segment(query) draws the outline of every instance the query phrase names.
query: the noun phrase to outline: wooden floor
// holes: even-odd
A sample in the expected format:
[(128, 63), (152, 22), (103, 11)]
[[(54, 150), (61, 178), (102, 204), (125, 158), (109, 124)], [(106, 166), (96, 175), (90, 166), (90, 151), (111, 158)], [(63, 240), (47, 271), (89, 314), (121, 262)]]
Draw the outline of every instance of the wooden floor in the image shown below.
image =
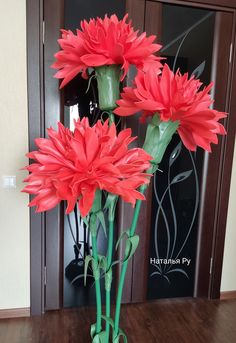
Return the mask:
[[(129, 338), (129, 343), (236, 343), (236, 300), (212, 301), (191, 299), (183, 300), (163, 300), (155, 302), (142, 304), (128, 305), (123, 306), (122, 313), (121, 327), (125, 330)], [(90, 323), (94, 322), (95, 314), (93, 308), (78, 309), (57, 311), (51, 311), (42, 316), (29, 318), (7, 319), (0, 320), (0, 343), (90, 343), (89, 332)]]

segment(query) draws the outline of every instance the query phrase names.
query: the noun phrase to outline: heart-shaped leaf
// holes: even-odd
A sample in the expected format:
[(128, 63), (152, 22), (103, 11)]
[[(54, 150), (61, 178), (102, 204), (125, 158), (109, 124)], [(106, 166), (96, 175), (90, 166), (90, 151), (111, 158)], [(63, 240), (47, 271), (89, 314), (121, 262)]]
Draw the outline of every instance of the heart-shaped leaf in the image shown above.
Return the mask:
[(135, 236), (130, 237), (126, 240), (125, 257), (124, 261), (128, 261), (134, 254), (136, 250), (139, 243), (139, 236), (137, 235), (133, 235)]
[(128, 230), (124, 231), (123, 231), (117, 241), (115, 249), (117, 250), (119, 245), (121, 241), (121, 239), (122, 241), (124, 237), (128, 237), (126, 238), (128, 239), (130, 235), (130, 231)]

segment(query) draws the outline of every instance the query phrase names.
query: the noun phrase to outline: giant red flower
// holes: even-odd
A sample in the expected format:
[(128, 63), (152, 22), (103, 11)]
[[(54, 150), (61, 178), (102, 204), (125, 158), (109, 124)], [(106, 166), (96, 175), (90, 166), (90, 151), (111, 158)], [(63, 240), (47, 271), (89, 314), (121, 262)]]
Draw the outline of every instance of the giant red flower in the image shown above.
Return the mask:
[(87, 75), (86, 71), (88, 67), (95, 67), (115, 64), (120, 65), (123, 70), (123, 74), (122, 79), (126, 75), (130, 64), (136, 65), (138, 68), (142, 68), (145, 62), (151, 64), (156, 61), (156, 66), (160, 67), (159, 58), (154, 55), (162, 46), (153, 43), (156, 37), (154, 35), (147, 37), (145, 32), (138, 36), (138, 31), (134, 31), (131, 22), (126, 23), (128, 15), (126, 14), (123, 19), (119, 21), (116, 15), (112, 15), (110, 18), (106, 15), (104, 19), (98, 18), (92, 19), (88, 22), (85, 20), (81, 22), (81, 30), (77, 29), (76, 34), (69, 30), (62, 30), (62, 38), (58, 40), (60, 46), (62, 50), (55, 54), (56, 62), (51, 66), (59, 70), (54, 76), (59, 79), (64, 79), (60, 88), (64, 86), (79, 73), (82, 72), (82, 76), (86, 79)]
[(129, 202), (134, 205), (137, 199), (143, 200), (144, 196), (136, 190), (141, 185), (149, 182), (148, 175), (144, 173), (149, 167), (152, 157), (146, 153), (143, 149), (138, 148), (128, 149), (128, 145), (136, 138), (131, 137), (131, 129), (122, 130), (117, 136), (116, 128), (113, 123), (109, 128), (107, 120), (103, 125), (100, 120), (92, 127), (89, 126), (88, 119), (84, 118), (75, 122), (75, 129), (73, 133), (58, 122), (58, 132), (51, 128), (48, 131), (49, 139), (39, 138), (35, 140), (36, 144), (40, 150), (32, 152), (26, 155), (36, 162), (25, 168), (31, 173), (24, 181), (29, 183), (23, 190), (24, 192), (36, 195), (29, 205), (37, 207), (36, 211), (39, 212), (48, 210), (54, 207), (62, 200), (67, 200), (67, 206), (66, 213), (71, 212), (78, 200), (80, 212), (82, 216), (86, 216), (89, 212), (93, 204), (95, 193), (97, 189), (103, 190), (120, 196), (124, 201)]
[(128, 116), (140, 111), (144, 111), (140, 121), (144, 121), (147, 116), (152, 116), (156, 113), (158, 113), (162, 121), (178, 121), (179, 125), (177, 130), (185, 146), (190, 150), (195, 151), (198, 145), (207, 151), (211, 151), (210, 143), (218, 143), (217, 133), (222, 135), (226, 133), (224, 127), (218, 121), (226, 116), (226, 113), (217, 111), (209, 108), (213, 101), (212, 101), (209, 93), (213, 85), (212, 83), (207, 87), (201, 90), (202, 83), (193, 76), (189, 78), (187, 73), (183, 75), (178, 71), (175, 75), (165, 63), (163, 70), (162, 75), (157, 75), (151, 71), (143, 72), (139, 72), (135, 79), (134, 88), (126, 87), (121, 95), (123, 98), (117, 101), (119, 107), (115, 109), (114, 113), (123, 116)]

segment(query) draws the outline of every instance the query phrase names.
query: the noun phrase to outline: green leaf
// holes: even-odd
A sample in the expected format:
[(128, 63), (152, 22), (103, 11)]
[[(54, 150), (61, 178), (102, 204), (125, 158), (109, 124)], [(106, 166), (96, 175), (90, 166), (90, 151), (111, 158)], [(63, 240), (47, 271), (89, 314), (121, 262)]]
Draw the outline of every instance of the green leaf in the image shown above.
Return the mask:
[(95, 335), (93, 339), (92, 343), (106, 343), (107, 341), (107, 335), (105, 331), (101, 331), (101, 332)]
[(104, 209), (108, 209), (111, 205), (117, 196), (111, 193), (107, 193), (106, 203), (105, 201)]
[(112, 278), (112, 265), (107, 271), (108, 266), (107, 262), (107, 258), (104, 256), (99, 255), (99, 268), (100, 268), (104, 271), (105, 279), (105, 289), (106, 291), (110, 291), (111, 290)]
[(109, 324), (114, 330), (114, 321), (109, 317), (102, 315), (102, 319), (109, 323)]
[[(121, 337), (123, 337), (124, 343), (125, 343), (129, 342), (127, 341), (127, 337), (122, 329), (119, 329), (118, 334), (113, 340), (113, 343), (119, 343), (120, 336)], [(113, 320), (109, 317), (102, 315), (102, 319), (106, 321), (111, 327), (113, 330), (113, 334), (114, 332), (115, 325)]]
[(107, 233), (105, 220), (104, 213), (103, 214), (102, 210), (101, 210), (97, 212), (96, 215), (100, 222), (104, 231), (105, 235), (105, 237), (107, 237)]
[(104, 215), (102, 209), (102, 192), (101, 190), (97, 190), (95, 194), (95, 198), (93, 204), (91, 212), (92, 213), (90, 217), (90, 229), (91, 235), (95, 237), (97, 233), (97, 219), (98, 219), (102, 226), (104, 230), (105, 236), (107, 236), (106, 229), (106, 225)]
[(127, 231), (123, 231), (118, 240), (116, 244), (116, 251), (122, 239), (124, 239), (124, 237), (127, 237), (125, 245), (125, 256), (123, 260), (121, 261), (116, 261), (111, 265), (114, 265), (120, 262), (122, 263), (129, 260), (132, 257), (136, 250), (139, 243), (139, 236), (137, 235), (135, 235), (131, 237), (128, 235), (130, 235), (130, 231), (128, 229)]
[(91, 262), (92, 266), (93, 274), (94, 279), (97, 280), (100, 278), (100, 273), (98, 264), (95, 260), (91, 255), (87, 255), (85, 259), (84, 268), (84, 284), (86, 287), (87, 272), (89, 263)]
[(118, 239), (118, 241), (117, 241), (115, 249), (117, 250), (120, 243), (122, 239), (126, 236), (127, 238), (127, 240), (130, 236), (130, 230), (125, 230), (127, 231), (123, 231)]
[(98, 212), (102, 209), (101, 205), (102, 195), (102, 191), (98, 189), (97, 189), (95, 194), (95, 198), (93, 204), (91, 212), (93, 213), (97, 213)]
[(99, 260), (99, 268), (103, 269), (106, 273), (107, 267), (107, 258), (105, 256), (101, 255), (98, 256)]
[(115, 215), (116, 204), (118, 199), (118, 196), (115, 195), (111, 193), (108, 193), (108, 194), (104, 208), (105, 209), (109, 209), (108, 218), (109, 221), (114, 221)]
[(105, 290), (109, 292), (111, 290), (112, 278), (112, 268), (111, 266), (107, 272), (106, 270), (105, 277)]
[(123, 262), (120, 258), (119, 260), (115, 260), (112, 264), (111, 266), (113, 267), (114, 266), (120, 263), (124, 263)]
[(93, 212), (90, 217), (89, 228), (90, 232), (92, 237), (96, 237), (97, 235), (97, 218), (95, 214)]
[(93, 339), (96, 333), (96, 324), (92, 324), (90, 330), (90, 335), (92, 339)]
[(118, 335), (114, 338), (113, 343), (119, 343), (120, 339), (120, 337), (124, 337), (123, 338), (124, 343), (127, 343), (128, 342), (127, 337), (123, 330), (119, 329), (119, 331)]
[(130, 237), (126, 240), (125, 257), (124, 261), (127, 261), (132, 257), (136, 250), (139, 243), (139, 236), (137, 235), (133, 235), (135, 236)]
[(100, 278), (100, 272), (99, 267), (95, 261), (92, 263), (93, 269), (93, 275), (95, 280), (99, 280)]

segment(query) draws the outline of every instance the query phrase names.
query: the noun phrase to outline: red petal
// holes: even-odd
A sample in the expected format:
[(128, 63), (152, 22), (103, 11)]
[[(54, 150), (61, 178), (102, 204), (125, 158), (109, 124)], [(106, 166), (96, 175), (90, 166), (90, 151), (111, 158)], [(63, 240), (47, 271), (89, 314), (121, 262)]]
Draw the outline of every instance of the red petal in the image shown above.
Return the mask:
[(108, 64), (112, 64), (112, 61), (104, 56), (96, 54), (89, 54), (81, 57), (81, 61), (88, 66), (93, 67), (100, 66)]
[(93, 188), (89, 187), (82, 190), (82, 197), (79, 201), (79, 209), (82, 217), (84, 217), (88, 214), (92, 207), (95, 196), (96, 189), (95, 187)]

